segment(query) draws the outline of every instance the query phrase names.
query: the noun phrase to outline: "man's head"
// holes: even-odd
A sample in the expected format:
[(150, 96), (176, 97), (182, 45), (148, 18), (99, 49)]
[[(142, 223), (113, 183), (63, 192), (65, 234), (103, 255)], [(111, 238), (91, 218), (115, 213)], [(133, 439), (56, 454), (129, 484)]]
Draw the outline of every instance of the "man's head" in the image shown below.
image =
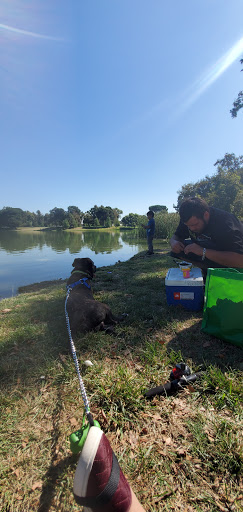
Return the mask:
[(150, 209), (147, 213), (147, 215), (148, 219), (152, 219), (154, 216), (154, 212), (151, 210)]
[(198, 233), (202, 233), (206, 225), (208, 224), (210, 216), (210, 208), (206, 202), (202, 199), (198, 197), (191, 197), (184, 200), (181, 204), (179, 208), (179, 212), (181, 220), (192, 232)]

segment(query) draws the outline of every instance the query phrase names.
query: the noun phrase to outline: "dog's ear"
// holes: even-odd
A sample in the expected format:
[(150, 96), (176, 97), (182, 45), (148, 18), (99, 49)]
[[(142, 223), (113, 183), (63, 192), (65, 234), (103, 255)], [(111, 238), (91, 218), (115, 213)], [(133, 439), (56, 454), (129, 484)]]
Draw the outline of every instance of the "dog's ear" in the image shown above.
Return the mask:
[(93, 261), (89, 258), (87, 258), (88, 269), (87, 269), (89, 272), (91, 276), (92, 278), (96, 270), (96, 266), (95, 266)]
[(81, 260), (80, 258), (76, 258), (73, 262), (72, 265), (74, 268), (78, 268), (80, 266)]

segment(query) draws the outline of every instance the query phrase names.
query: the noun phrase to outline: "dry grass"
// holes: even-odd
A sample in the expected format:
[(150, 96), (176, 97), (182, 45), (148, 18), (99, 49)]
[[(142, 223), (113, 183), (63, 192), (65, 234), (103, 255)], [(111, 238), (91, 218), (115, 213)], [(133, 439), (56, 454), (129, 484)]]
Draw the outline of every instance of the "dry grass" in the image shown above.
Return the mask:
[[(163, 278), (172, 261), (159, 250), (152, 259), (146, 258), (143, 253), (125, 263), (119, 263), (112, 267), (99, 269), (94, 284), (96, 297), (108, 303), (115, 312), (127, 312), (129, 317), (116, 330), (116, 335), (90, 333), (75, 340), (81, 368), (93, 415), (100, 423), (110, 441), (123, 469), (146, 511), (242, 511), (242, 482), (241, 478), (242, 448), (241, 397), (242, 391), (242, 350), (200, 332), (201, 314), (167, 307)], [(24, 294), (1, 302), (0, 312), (1, 390), (1, 489), (0, 512), (63, 512), (80, 510), (73, 500), (72, 485), (77, 459), (70, 451), (68, 436), (81, 425), (83, 409), (73, 362), (69, 354), (64, 312), (65, 285), (56, 282), (52, 287), (39, 284)], [(176, 396), (164, 398), (158, 397), (149, 402), (144, 399), (143, 391), (166, 381), (174, 364), (184, 359), (194, 370), (203, 363), (207, 371), (202, 379)], [(86, 358), (94, 363), (88, 370), (81, 365)]]

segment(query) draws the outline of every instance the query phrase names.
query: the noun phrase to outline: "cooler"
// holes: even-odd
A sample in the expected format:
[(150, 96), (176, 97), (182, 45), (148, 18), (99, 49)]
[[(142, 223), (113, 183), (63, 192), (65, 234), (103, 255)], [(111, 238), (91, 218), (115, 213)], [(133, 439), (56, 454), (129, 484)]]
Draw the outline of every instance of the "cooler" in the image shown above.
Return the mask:
[(168, 305), (182, 305), (186, 309), (191, 310), (198, 311), (203, 308), (204, 292), (204, 286), (202, 274), (201, 269), (197, 268), (191, 268), (189, 278), (183, 278), (183, 272), (178, 268), (172, 268), (168, 270), (165, 280), (165, 284), (167, 301)]

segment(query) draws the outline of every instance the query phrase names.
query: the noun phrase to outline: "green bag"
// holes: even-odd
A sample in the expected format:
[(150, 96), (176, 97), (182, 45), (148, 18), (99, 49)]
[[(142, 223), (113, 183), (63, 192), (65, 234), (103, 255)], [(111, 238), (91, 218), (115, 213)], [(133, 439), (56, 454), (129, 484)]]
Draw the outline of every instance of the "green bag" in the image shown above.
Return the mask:
[(243, 348), (243, 269), (223, 268), (209, 268), (207, 272), (207, 276), (205, 288), (205, 297), (202, 326), (202, 331)]

